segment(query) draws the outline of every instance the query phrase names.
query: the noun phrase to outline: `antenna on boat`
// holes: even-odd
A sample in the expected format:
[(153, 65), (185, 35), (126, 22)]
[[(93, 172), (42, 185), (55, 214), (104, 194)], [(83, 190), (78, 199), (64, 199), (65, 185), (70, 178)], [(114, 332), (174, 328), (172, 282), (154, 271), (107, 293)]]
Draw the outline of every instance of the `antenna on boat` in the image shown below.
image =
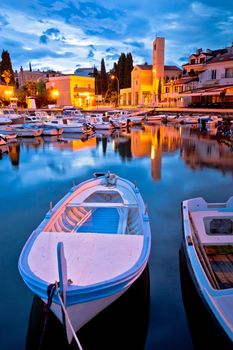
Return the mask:
[(137, 187), (137, 183), (136, 180), (134, 181), (135, 189)]
[(50, 202), (50, 212), (51, 212), (53, 207), (52, 202), (51, 200)]
[(148, 215), (148, 206), (145, 202), (145, 210), (144, 215)]

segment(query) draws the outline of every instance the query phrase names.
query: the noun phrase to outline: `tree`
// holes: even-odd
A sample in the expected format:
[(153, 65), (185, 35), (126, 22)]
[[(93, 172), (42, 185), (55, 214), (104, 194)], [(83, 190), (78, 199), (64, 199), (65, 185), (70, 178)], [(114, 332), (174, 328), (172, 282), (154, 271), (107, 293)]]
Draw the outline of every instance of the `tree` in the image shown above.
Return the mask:
[[(2, 81), (8, 85), (15, 85), (14, 72), (12, 66), (10, 55), (8, 51), (4, 50), (2, 52), (1, 59), (2, 57), (0, 69), (0, 73)], [(6, 72), (7, 71), (11, 72), (9, 73), (11, 74), (9, 83), (7, 84), (6, 80), (4, 77), (4, 72)], [(10, 76), (8, 75), (7, 75), (8, 77)]]
[(48, 94), (46, 88), (46, 83), (42, 80), (41, 80), (37, 83), (36, 84), (36, 104), (38, 108), (43, 107), (41, 106), (46, 106), (48, 103)]
[(93, 76), (95, 79), (95, 93), (96, 95), (100, 95), (101, 93), (101, 79), (100, 74), (96, 67), (94, 67), (93, 72)]
[(11, 70), (4, 70), (1, 76), (6, 84), (8, 86), (10, 83), (12, 75), (10, 71)]
[(121, 54), (118, 61), (118, 77), (119, 81), (120, 89), (125, 87), (126, 83), (126, 76), (125, 72), (126, 60), (126, 55), (123, 53), (121, 53)]
[(131, 73), (133, 69), (133, 60), (132, 55), (131, 53), (127, 53), (126, 57), (125, 70), (125, 86), (123, 87), (127, 88), (131, 87)]
[(108, 77), (106, 72), (105, 63), (104, 59), (102, 57), (101, 64), (100, 80), (101, 82), (101, 94), (104, 95), (105, 95), (106, 92), (108, 88)]

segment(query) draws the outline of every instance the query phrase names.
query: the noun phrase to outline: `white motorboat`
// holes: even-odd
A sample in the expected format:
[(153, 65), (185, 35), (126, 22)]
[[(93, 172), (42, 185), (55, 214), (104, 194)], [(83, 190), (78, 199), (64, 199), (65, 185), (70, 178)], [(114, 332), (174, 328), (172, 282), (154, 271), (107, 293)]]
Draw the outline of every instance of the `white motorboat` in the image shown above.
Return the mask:
[(232, 347), (233, 339), (233, 315), (232, 311), (233, 299), (233, 196), (225, 203), (208, 203), (202, 198), (196, 198), (183, 201), (182, 205), (183, 221), (183, 234), (184, 232), (183, 244), (187, 265), (195, 286), (203, 302), (211, 316), (216, 322), (222, 332), (230, 342)]
[(96, 115), (93, 114), (89, 115), (89, 121), (92, 126), (97, 130), (110, 130), (115, 128), (115, 126), (113, 122), (109, 121), (103, 121), (103, 117), (100, 115)]
[(1, 108), (0, 111), (0, 115), (5, 117), (9, 119), (10, 119), (12, 124), (19, 124), (24, 123), (25, 116), (18, 114), (13, 110), (15, 109), (5, 108)]
[[(51, 310), (66, 327), (67, 337), (70, 343), (73, 336), (79, 329), (122, 295), (138, 278), (146, 267), (150, 253), (151, 237), (148, 215), (143, 200), (137, 187), (130, 182), (113, 174), (103, 173), (72, 188), (68, 194), (57, 203), (55, 207), (48, 212), (42, 222), (26, 242), (19, 259), (19, 271), (26, 285), (47, 304), (51, 299)], [(54, 294), (50, 295), (52, 289)]]
[(0, 125), (8, 125), (12, 123), (12, 120), (4, 114), (3, 110), (1, 108), (0, 110)]
[(63, 129), (63, 133), (82, 133), (83, 131), (83, 123), (79, 123), (71, 121), (72, 120), (62, 119), (57, 119), (49, 122), (45, 122), (44, 125), (58, 127), (56, 128), (61, 128)]
[(31, 125), (26, 125), (22, 126), (14, 126), (14, 128), (12, 129), (17, 135), (17, 137), (36, 137), (41, 136), (43, 132), (43, 128), (32, 127)]

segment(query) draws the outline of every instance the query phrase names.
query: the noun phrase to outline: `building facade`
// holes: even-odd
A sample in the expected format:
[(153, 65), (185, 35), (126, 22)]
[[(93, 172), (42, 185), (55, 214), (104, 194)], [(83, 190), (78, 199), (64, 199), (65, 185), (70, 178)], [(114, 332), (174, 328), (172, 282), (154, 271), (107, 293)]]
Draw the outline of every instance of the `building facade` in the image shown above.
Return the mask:
[(36, 70), (32, 70), (30, 64), (29, 69), (30, 70), (24, 70), (22, 66), (21, 67), (19, 71), (15, 71), (15, 75), (14, 73), (16, 84), (19, 88), (23, 86), (30, 81), (37, 82), (38, 82), (41, 80), (48, 81), (49, 78), (52, 77), (62, 76), (63, 74), (62, 73), (51, 70), (44, 71)]
[[(224, 49), (212, 50), (208, 49), (204, 52), (202, 49), (198, 49), (195, 54), (191, 54), (189, 57), (188, 63), (183, 65), (183, 78), (171, 84), (166, 84), (165, 88), (166, 90), (166, 97), (172, 99), (173, 103), (174, 104), (181, 107), (222, 107), (222, 108), (233, 107), (233, 45)], [(173, 90), (177, 87), (176, 91)]]
[(149, 105), (153, 106), (158, 105), (164, 100), (164, 84), (172, 79), (177, 79), (181, 75), (182, 71), (181, 69), (175, 66), (169, 66), (164, 64), (165, 56), (165, 39), (161, 37), (157, 37), (153, 42), (152, 57), (152, 65), (145, 64), (141, 65), (136, 65), (133, 69), (131, 73), (131, 88), (123, 89), (120, 90), (120, 105)]
[(50, 77), (46, 84), (46, 88), (56, 92), (56, 104), (60, 106), (71, 105), (76, 107), (83, 108), (95, 105), (95, 78), (88, 76), (66, 75), (58, 77)]

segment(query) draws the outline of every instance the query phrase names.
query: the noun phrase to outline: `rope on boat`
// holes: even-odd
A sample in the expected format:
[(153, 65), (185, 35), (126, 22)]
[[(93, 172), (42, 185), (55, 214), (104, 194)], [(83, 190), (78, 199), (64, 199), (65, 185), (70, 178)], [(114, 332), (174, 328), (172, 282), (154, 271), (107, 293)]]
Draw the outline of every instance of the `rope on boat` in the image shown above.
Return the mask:
[(68, 314), (66, 308), (64, 304), (61, 296), (60, 293), (59, 287), (57, 282), (54, 284), (56, 285), (56, 289), (59, 300), (64, 314), (66, 319), (67, 320), (72, 333), (75, 340), (78, 346), (78, 348), (79, 350), (83, 350), (83, 349), (79, 340), (73, 327)]
[(56, 285), (55, 283), (48, 285), (47, 291), (48, 299), (47, 304), (44, 305), (44, 309), (43, 310), (45, 314), (45, 317), (42, 332), (40, 339), (40, 341), (38, 349), (40, 350), (42, 346), (43, 341), (45, 333), (48, 320), (49, 311), (51, 306), (53, 297), (56, 289)]

